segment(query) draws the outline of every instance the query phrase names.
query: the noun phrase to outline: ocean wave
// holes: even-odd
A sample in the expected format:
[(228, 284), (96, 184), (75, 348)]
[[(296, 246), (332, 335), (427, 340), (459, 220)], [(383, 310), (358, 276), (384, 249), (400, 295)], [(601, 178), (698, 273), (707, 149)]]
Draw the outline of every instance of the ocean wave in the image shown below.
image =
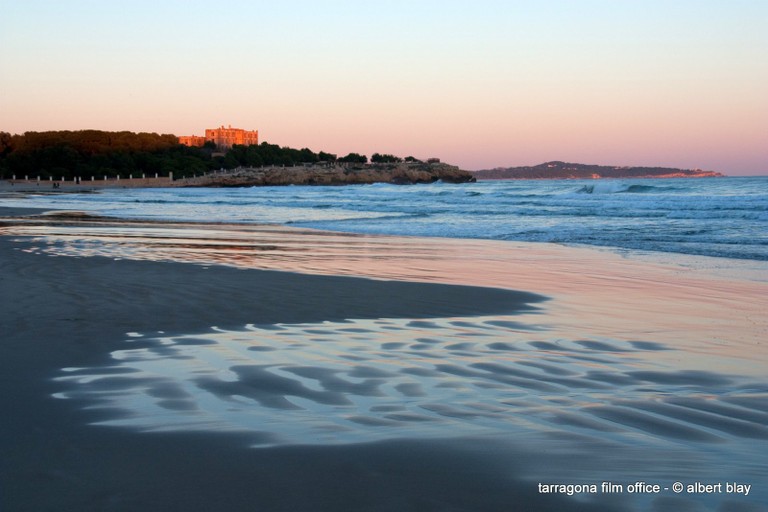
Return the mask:
[(605, 194), (628, 193), (645, 193), (665, 191), (671, 189), (668, 187), (663, 187), (650, 185), (634, 184), (626, 184), (622, 182), (599, 182), (594, 184), (584, 185), (577, 190), (576, 193), (585, 194)]
[(322, 226), (322, 229), (329, 229), (338, 224), (342, 224), (360, 222), (377, 222), (392, 220), (399, 221), (413, 219), (427, 218), (431, 216), (426, 213), (414, 213), (410, 214), (404, 213), (402, 214), (396, 214), (376, 216), (351, 217), (345, 218), (322, 220), (298, 221), (288, 221), (284, 224), (293, 225), (300, 225), (309, 227)]
[(768, 251), (763, 243), (768, 232), (768, 181), (764, 178), (689, 179), (494, 181), (460, 185), (434, 184), (407, 186), (384, 184), (338, 187), (261, 187), (242, 189), (117, 189), (88, 194), (66, 194), (4, 199), (4, 205), (86, 211), (96, 214), (137, 219), (220, 222), (266, 222), (349, 232), (397, 235), (493, 239), (592, 245), (620, 249), (644, 250), (762, 260), (768, 260)]

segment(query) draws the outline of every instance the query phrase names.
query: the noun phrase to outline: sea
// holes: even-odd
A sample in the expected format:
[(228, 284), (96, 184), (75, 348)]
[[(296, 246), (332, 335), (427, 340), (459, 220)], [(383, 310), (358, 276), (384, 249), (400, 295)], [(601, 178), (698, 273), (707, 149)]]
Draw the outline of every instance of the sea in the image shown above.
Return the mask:
[[(99, 426), (146, 432), (204, 432), (248, 434), (257, 457), (299, 447), (385, 446), (386, 457), (362, 461), (360, 467), (395, 467), (398, 442), (446, 440), (451, 449), (476, 450), (492, 478), (504, 480), (499, 489), (469, 496), (465, 482), (451, 484), (468, 506), (432, 510), (603, 510), (768, 511), (768, 356), (765, 351), (768, 268), (768, 177), (674, 179), (501, 181), (454, 184), (207, 188), (109, 189), (71, 193), (38, 192), (1, 198), (0, 205), (70, 210), (117, 218), (202, 223), (190, 226), (147, 222), (114, 226), (20, 225), (4, 227), (27, 252), (57, 256), (90, 256), (187, 261), (208, 266), (220, 262), (303, 272), (304, 268), (398, 280), (422, 277), (440, 282), (466, 272), (474, 284), (542, 294), (544, 299), (519, 312), (442, 318), (344, 318), (315, 323), (215, 327), (203, 333), (130, 332), (121, 340), (107, 340), (103, 365), (65, 367), (54, 377), (55, 397), (104, 414)], [(428, 484), (441, 468), (427, 460), (409, 484), (382, 486), (369, 510), (394, 510), (401, 494)], [(381, 470), (381, 480), (403, 468)], [(491, 504), (471, 506), (481, 497)], [(255, 309), (262, 297), (232, 299), (253, 300)], [(333, 481), (349, 479), (343, 471)]]
[(2, 201), (9, 206), (34, 206), (88, 211), (95, 214), (127, 218), (202, 222), (276, 224), (353, 233), (501, 240), (596, 246), (622, 251), (660, 252), (748, 260), (768, 260), (768, 177), (732, 177), (720, 178), (482, 181), (470, 184), (439, 183), (408, 186), (382, 184), (351, 186), (308, 186), (229, 188), (106, 189), (95, 193), (37, 194)]

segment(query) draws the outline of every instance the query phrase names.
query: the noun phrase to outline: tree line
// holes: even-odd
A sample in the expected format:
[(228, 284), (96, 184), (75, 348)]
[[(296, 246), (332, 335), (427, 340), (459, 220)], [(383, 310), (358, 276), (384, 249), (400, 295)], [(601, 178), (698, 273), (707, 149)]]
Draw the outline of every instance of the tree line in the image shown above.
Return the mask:
[[(364, 154), (352, 153), (342, 157), (322, 151), (316, 153), (307, 148), (297, 149), (264, 142), (258, 145), (236, 145), (224, 152), (218, 150), (213, 142), (207, 142), (201, 147), (183, 146), (175, 135), (128, 131), (112, 132), (95, 130), (28, 132), (18, 135), (0, 131), (0, 180), (15, 177), (66, 179), (98, 177), (122, 177), (159, 174), (163, 176), (173, 173), (174, 177), (187, 177), (218, 169), (232, 169), (238, 167), (289, 166), (309, 164), (367, 164), (369, 159)], [(391, 154), (373, 153), (371, 163), (396, 163), (404, 160)], [(419, 162), (413, 157), (406, 157), (404, 161)]]

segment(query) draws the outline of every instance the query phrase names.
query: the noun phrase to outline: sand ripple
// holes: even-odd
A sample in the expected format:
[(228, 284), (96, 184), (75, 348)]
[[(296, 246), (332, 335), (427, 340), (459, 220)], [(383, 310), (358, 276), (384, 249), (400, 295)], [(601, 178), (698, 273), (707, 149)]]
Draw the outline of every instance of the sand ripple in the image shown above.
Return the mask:
[(511, 436), (530, 431), (591, 436), (620, 443), (699, 443), (703, 445), (741, 444), (747, 449), (747, 440), (768, 440), (768, 383), (762, 378), (727, 375), (708, 369), (685, 367), (681, 350), (650, 341), (598, 339), (552, 339), (552, 335), (520, 330), (515, 322), (501, 318), (451, 319), (430, 321), (388, 320), (250, 327), (241, 331), (214, 330), (209, 334), (126, 339), (126, 348), (112, 353), (113, 365), (97, 368), (66, 368), (57, 379), (63, 389), (55, 396), (82, 401), (86, 407), (109, 412), (101, 424), (151, 431), (193, 430), (252, 433), (255, 445), (351, 443), (399, 438), (437, 438), (468, 436)]

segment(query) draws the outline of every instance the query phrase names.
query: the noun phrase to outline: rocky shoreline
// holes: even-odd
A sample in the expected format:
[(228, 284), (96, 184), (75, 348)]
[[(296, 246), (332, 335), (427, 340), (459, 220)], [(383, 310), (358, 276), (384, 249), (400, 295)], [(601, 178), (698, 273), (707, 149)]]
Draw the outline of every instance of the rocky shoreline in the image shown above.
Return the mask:
[(407, 184), (430, 183), (441, 181), (452, 183), (465, 183), (477, 181), (471, 172), (443, 163), (410, 163), (363, 164), (343, 165), (336, 164), (281, 167), (238, 168), (231, 170), (217, 171), (197, 177), (174, 180), (172, 186), (189, 187), (237, 187), (293, 185), (336, 185), (386, 183), (395, 184)]

